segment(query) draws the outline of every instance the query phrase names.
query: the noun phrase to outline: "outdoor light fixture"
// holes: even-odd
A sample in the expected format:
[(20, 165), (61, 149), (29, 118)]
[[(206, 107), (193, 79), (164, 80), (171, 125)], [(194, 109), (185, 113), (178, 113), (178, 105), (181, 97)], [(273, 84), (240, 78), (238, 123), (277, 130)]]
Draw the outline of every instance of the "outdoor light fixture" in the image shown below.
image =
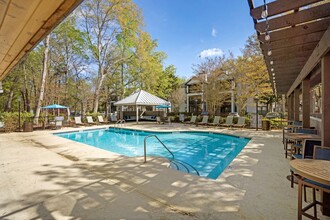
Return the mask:
[(272, 73), (274, 70), (274, 68), (271, 68)]
[(270, 41), (270, 36), (268, 32), (267, 32), (265, 36), (265, 40), (268, 41)]
[(262, 10), (261, 17), (263, 18), (267, 18), (268, 16), (268, 11), (266, 3), (266, 0), (263, 1), (264, 3)]
[(271, 56), (272, 54), (272, 50), (270, 48), (267, 53), (268, 56)]
[(261, 15), (262, 18), (267, 18), (268, 17), (268, 13), (267, 6), (265, 0), (264, 0), (264, 4)]
[(256, 131), (258, 131), (258, 103), (259, 99), (258, 95), (255, 95), (254, 100), (256, 104)]
[(274, 63), (272, 59), (270, 62), (270, 65), (273, 65)]

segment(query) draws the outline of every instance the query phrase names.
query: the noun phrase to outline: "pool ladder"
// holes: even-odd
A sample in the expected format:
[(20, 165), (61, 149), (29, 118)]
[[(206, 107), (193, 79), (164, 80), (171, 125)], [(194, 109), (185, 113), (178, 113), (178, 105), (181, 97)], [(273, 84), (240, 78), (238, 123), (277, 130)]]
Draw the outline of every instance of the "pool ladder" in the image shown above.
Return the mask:
[(169, 160), (170, 164), (169, 165), (170, 168), (180, 171), (197, 175), (198, 176), (200, 176), (199, 172), (191, 165), (185, 162), (178, 160), (174, 158), (174, 155), (164, 143), (155, 135), (150, 135), (144, 138), (144, 163), (148, 162), (147, 161), (146, 155), (147, 143), (147, 139), (151, 138), (152, 137), (156, 138), (161, 145), (170, 153), (171, 157)]

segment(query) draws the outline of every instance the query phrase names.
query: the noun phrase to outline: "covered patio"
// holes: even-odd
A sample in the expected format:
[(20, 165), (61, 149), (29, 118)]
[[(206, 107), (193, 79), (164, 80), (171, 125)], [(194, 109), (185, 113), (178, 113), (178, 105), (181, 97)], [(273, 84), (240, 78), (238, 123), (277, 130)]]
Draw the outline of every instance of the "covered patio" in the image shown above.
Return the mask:
[[(142, 116), (146, 112), (145, 110), (141, 110), (139, 114), (139, 108), (145, 106), (150, 106), (154, 107), (161, 106), (164, 108), (166, 106), (170, 106), (168, 101), (167, 101), (147, 92), (143, 90), (138, 90), (134, 92), (134, 93), (127, 97), (114, 103), (114, 105), (120, 107), (127, 106), (133, 106), (135, 109), (135, 119), (137, 124)], [(125, 118), (123, 118), (123, 111), (119, 108), (120, 112), (120, 119), (124, 119), (125, 121)], [(154, 113), (157, 114), (159, 113)]]
[[(284, 0), (272, 1), (268, 3), (264, 0), (264, 4), (259, 6), (255, 7), (253, 0), (248, 0), (250, 11), (260, 45), (268, 71), (275, 95), (281, 96), (287, 100), (288, 120), (292, 122), (301, 122), (301, 128), (306, 130), (311, 128), (316, 129), (321, 141), (322, 147), (330, 148), (330, 47), (330, 2), (321, 0), (288, 1)], [(330, 194), (322, 192), (323, 210), (324, 215), (330, 216), (330, 207), (329, 209)], [(303, 176), (299, 173), (298, 178), (298, 182), (304, 184), (305, 179), (308, 178), (314, 181), (316, 167), (309, 166), (310, 174), (313, 173), (312, 176)], [(326, 173), (330, 173), (328, 165), (321, 168), (323, 173), (322, 182), (325, 186), (329, 185), (330, 178)], [(301, 214), (305, 211), (300, 209), (301, 203), (298, 203), (298, 219), (301, 219)], [(291, 161), (290, 164), (293, 170), (295, 162)], [(302, 195), (299, 187), (298, 192), (298, 196)], [(303, 154), (302, 159), (306, 161)], [(318, 181), (322, 181), (319, 177)], [(312, 158), (315, 158), (315, 153)], [(302, 149), (304, 152), (304, 145)]]

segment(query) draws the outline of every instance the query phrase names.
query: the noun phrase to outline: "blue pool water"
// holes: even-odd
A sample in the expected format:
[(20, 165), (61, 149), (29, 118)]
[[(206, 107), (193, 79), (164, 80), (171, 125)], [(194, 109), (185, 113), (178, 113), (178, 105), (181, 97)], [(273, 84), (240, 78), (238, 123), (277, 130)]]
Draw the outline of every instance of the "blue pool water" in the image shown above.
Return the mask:
[[(202, 132), (152, 132), (123, 129), (117, 129), (111, 128), (106, 129), (89, 130), (77, 132), (63, 133), (55, 134), (61, 137), (86, 144), (106, 150), (131, 157), (144, 155), (144, 138), (150, 135), (155, 134), (173, 153), (176, 159), (192, 165), (199, 172), (200, 176), (216, 179), (251, 139), (214, 133)], [(152, 137), (147, 140), (147, 156), (158, 156), (171, 158), (170, 153), (154, 138)]]

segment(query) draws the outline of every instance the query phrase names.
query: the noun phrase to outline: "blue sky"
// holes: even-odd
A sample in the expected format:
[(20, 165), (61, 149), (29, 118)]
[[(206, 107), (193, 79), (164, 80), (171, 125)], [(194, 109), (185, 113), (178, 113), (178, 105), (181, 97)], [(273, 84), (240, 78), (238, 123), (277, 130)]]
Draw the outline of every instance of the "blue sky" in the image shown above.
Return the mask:
[[(240, 49), (244, 47), (245, 42), (249, 36), (255, 33), (253, 26), (253, 21), (249, 14), (249, 8), (247, 0), (164, 0), (132, 0), (137, 4), (143, 15), (145, 24), (145, 30), (150, 33), (152, 38), (158, 40), (158, 50), (166, 52), (168, 56), (165, 65), (173, 64), (177, 69), (177, 75), (183, 77), (188, 78), (193, 75), (192, 65), (199, 63), (203, 57), (214, 54), (228, 54), (229, 51), (233, 52), (236, 57), (241, 54)], [(261, 0), (254, 1), (257, 6), (261, 4)]]

